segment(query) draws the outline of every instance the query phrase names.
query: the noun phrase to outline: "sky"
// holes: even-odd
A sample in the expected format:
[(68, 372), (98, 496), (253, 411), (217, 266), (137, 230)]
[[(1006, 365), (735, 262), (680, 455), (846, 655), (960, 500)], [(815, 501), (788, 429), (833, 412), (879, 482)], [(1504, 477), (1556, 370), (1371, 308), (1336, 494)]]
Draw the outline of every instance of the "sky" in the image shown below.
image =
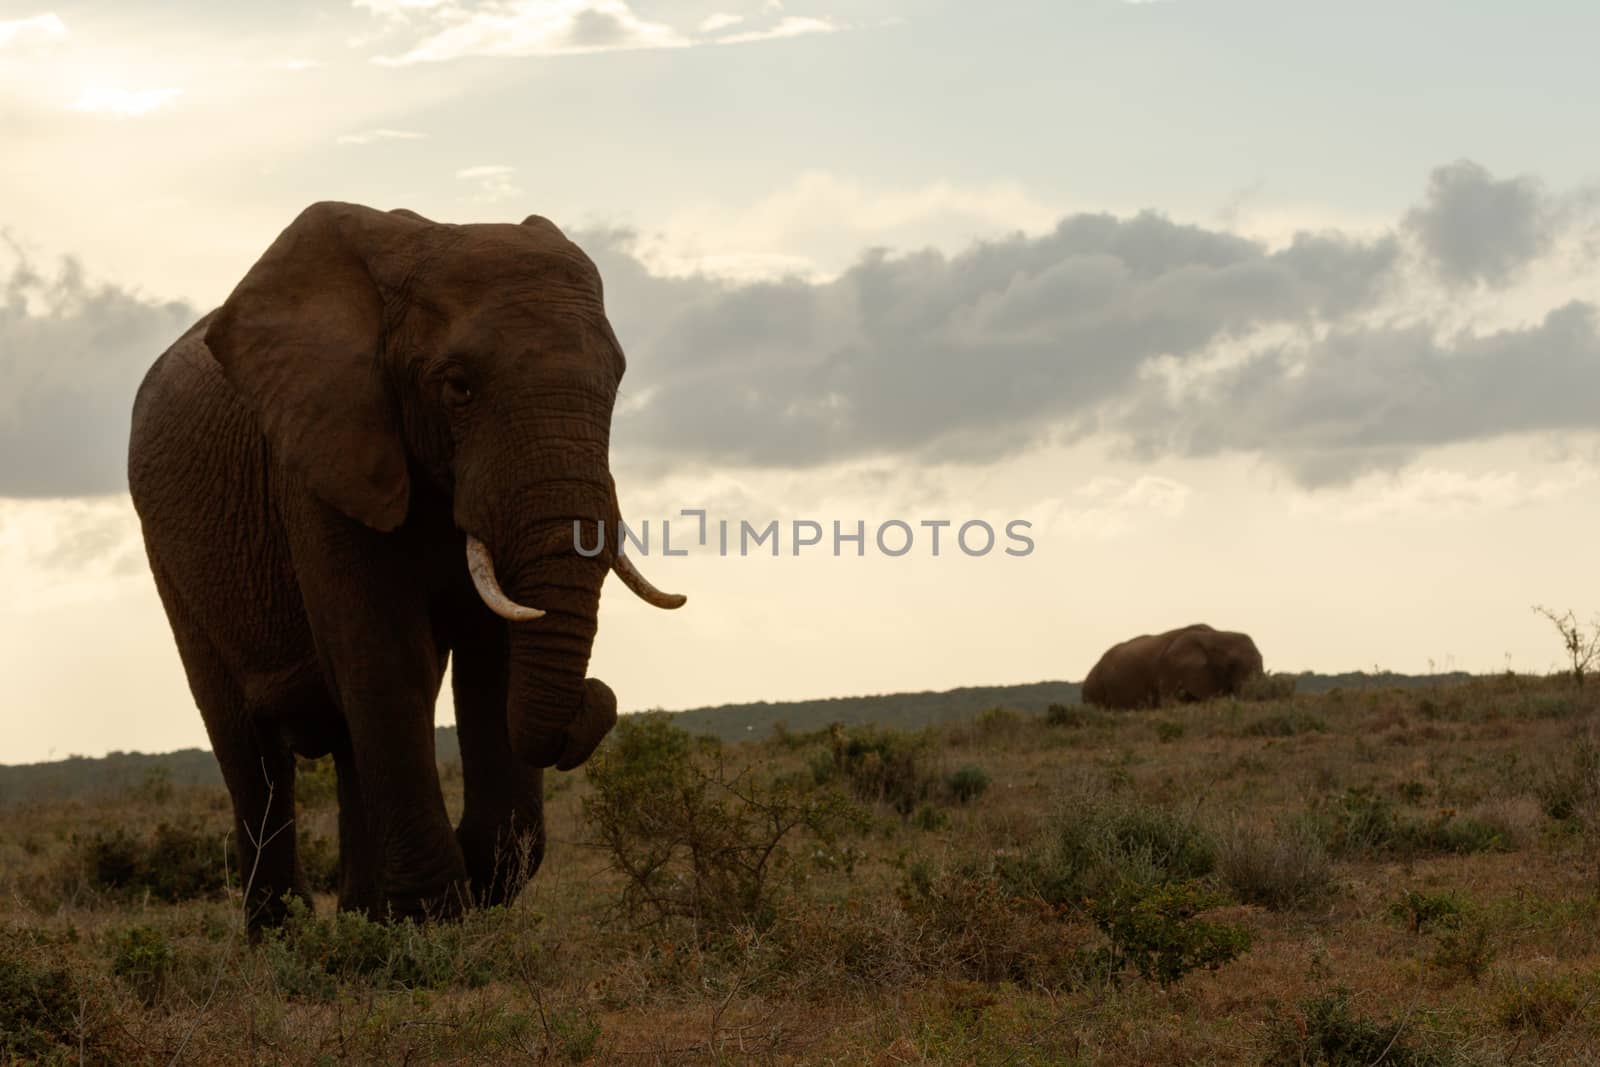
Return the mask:
[[(597, 262), (628, 365), (613, 429), (613, 467), (629, 521), (655, 533), (645, 571), (690, 604), (663, 614), (608, 586), (592, 666), (628, 710), (1080, 678), (1112, 642), (1196, 621), (1253, 633), (1270, 670), (1551, 670), (1562, 648), (1534, 604), (1600, 617), (1600, 145), (1591, 136), (1600, 8), (1583, 3), (1024, 0), (392, 0), (147, 5), (0, 0), (0, 631), (1, 763), (206, 744), (147, 568), (123, 473), (132, 391), (153, 359), (230, 288), (308, 202), (342, 199), (458, 223), (549, 216)], [(780, 523), (780, 554), (737, 554), (739, 523)], [(998, 533), (993, 550), (969, 556), (952, 537), (979, 521)], [(793, 551), (795, 522), (817, 522), (823, 543)], [(734, 551), (718, 554), (716, 522), (732, 524)], [(664, 523), (688, 554), (660, 554)]]

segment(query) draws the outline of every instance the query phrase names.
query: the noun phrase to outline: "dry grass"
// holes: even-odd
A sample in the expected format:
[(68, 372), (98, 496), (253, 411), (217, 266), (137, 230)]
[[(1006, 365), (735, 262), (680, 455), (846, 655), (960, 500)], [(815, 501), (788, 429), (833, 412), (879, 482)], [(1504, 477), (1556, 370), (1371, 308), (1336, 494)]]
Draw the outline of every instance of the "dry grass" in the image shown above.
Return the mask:
[[(769, 908), (710, 932), (673, 921), (636, 926), (622, 907), (624, 885), (583, 814), (593, 787), (583, 774), (550, 776), (547, 863), (518, 904), (447, 927), (385, 927), (334, 919), (326, 896), (283, 937), (252, 947), (239, 929), (237, 871), (223, 892), (173, 905), (159, 896), (207, 879), (107, 887), (86, 864), (88, 840), (155, 841), (159, 824), (213, 836), (221, 860), (227, 798), (212, 790), (149, 788), (109, 801), (12, 808), (0, 829), (0, 1059), (116, 1063), (532, 1062), (536, 1063), (1141, 1064), (1241, 1063), (1584, 1064), (1600, 1057), (1600, 687), (1509, 677), (1440, 690), (1336, 692), (1115, 715), (986, 718), (939, 729), (905, 748), (874, 734), (866, 747), (826, 733), (728, 747), (727, 767), (850, 798), (867, 811), (866, 827), (825, 850), (800, 847)], [(1108, 953), (1104, 902), (1133, 883), (1183, 884), (1216, 901), (1203, 921), (1249, 935), (1243, 955), (1162, 986)], [(929, 787), (910, 793), (890, 788), (901, 758), (914, 758)], [(333, 833), (326, 797), (301, 820), (310, 839)], [(205, 856), (167, 833), (160, 856)], [(455, 807), (460, 777), (445, 775)]]

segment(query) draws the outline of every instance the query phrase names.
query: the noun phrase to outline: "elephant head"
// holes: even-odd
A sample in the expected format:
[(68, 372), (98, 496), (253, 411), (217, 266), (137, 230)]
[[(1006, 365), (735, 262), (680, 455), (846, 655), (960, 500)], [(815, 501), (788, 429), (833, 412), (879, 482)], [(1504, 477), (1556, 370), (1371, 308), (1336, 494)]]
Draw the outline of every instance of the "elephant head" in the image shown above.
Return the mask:
[(1158, 678), (1160, 700), (1196, 701), (1239, 692), (1246, 681), (1263, 673), (1263, 659), (1252, 639), (1243, 633), (1216, 630), (1204, 624), (1198, 624), (1173, 632), (1161, 655)]
[(585, 760), (616, 720), (616, 699), (604, 683), (586, 677), (602, 583), (611, 568), (644, 599), (666, 608), (684, 601), (657, 591), (610, 548), (589, 559), (576, 551), (576, 535), (595, 545), (599, 524), (614, 526), (622, 517), (609, 467), (609, 430), (625, 357), (604, 313), (601, 281), (593, 263), (548, 220), (534, 215), (519, 225), (444, 225), (407, 211), (383, 212), (344, 203), (319, 203), (305, 210), (273, 243), (210, 321), (204, 339), (235, 389), (254, 408), (277, 462), (322, 503), (377, 531), (393, 531), (412, 520), (418, 501), (437, 502), (465, 537), (468, 568), (485, 605), (509, 622), (508, 732), (515, 751), (531, 765), (572, 768)]

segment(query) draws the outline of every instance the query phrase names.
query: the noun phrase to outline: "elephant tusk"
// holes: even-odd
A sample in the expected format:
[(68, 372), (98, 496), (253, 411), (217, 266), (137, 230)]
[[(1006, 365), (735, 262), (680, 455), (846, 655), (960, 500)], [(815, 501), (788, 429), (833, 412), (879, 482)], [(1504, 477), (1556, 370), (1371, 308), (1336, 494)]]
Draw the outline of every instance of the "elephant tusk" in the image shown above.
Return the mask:
[(682, 606), (686, 601), (686, 596), (679, 594), (668, 594), (657, 589), (648, 579), (644, 577), (627, 557), (620, 550), (613, 558), (612, 569), (628, 588), (643, 600), (652, 605), (664, 609), (675, 609)]
[(495, 576), (493, 560), (486, 545), (475, 537), (469, 534), (466, 539), (467, 564), (475, 589), (486, 606), (497, 615), (511, 622), (519, 622), (535, 620), (546, 614), (542, 610), (521, 605), (510, 599), (501, 588)]

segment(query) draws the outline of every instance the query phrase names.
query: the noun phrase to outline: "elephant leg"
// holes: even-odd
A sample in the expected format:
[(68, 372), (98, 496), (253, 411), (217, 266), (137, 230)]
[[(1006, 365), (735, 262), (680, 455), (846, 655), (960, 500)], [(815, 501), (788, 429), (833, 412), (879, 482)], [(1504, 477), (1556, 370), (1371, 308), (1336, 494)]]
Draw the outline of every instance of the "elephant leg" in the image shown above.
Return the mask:
[(338, 906), (341, 910), (361, 912), (372, 917), (381, 917), (383, 910), (383, 895), (379, 875), (379, 863), (375, 846), (375, 829), (369, 818), (351, 743), (347, 736), (333, 750), (337, 779), (339, 850)]
[(512, 752), (507, 723), (507, 673), (505, 624), (475, 604), (464, 606), (454, 645), (453, 689), (464, 782), (464, 808), (456, 832), (471, 879), (474, 900), (490, 906), (511, 901), (541, 864), (545, 845), (542, 803), (542, 770), (527, 765)]
[(299, 896), (309, 905), (311, 896), (297, 857), (294, 794), (294, 758), (276, 730), (253, 713), (237, 683), (203, 631), (194, 624), (176, 591), (152, 557), (156, 585), (172, 625), (183, 666), (232, 801), (239, 884), (244, 894), (248, 928), (254, 937), (265, 927), (282, 923), (288, 896)]
[(433, 710), (442, 679), (441, 659), (423, 588), (416, 580), (414, 559), (378, 550), (338, 525), (301, 521), (288, 523), (297, 579), (325, 674), (331, 680), (348, 737), (348, 751), (337, 757), (341, 803), (341, 847), (355, 846), (349, 872), (340, 872), (351, 903), (384, 917), (444, 917), (460, 911), (469, 889), (465, 865), (445, 808), (435, 764)]

